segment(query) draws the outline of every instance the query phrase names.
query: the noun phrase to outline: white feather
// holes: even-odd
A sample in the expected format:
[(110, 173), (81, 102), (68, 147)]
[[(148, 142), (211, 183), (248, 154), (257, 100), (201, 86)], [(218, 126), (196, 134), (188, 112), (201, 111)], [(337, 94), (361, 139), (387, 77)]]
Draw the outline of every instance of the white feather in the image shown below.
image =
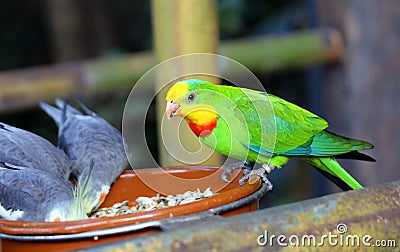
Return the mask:
[(11, 209), (7, 210), (0, 204), (0, 216), (5, 219), (15, 221), (19, 219), (23, 216), (24, 212), (20, 210), (15, 210)]

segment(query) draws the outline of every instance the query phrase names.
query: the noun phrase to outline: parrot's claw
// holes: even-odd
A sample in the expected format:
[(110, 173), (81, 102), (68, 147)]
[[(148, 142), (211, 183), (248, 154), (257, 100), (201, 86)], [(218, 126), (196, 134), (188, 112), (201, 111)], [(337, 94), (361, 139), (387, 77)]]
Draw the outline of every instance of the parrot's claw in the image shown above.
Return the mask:
[(252, 170), (246, 174), (241, 178), (239, 180), (239, 184), (242, 185), (244, 184), (246, 180), (249, 180), (249, 183), (252, 184), (256, 181), (257, 178), (261, 178), (264, 180), (262, 181), (268, 180), (266, 177), (266, 173), (264, 168), (257, 168), (259, 169)]
[(237, 169), (243, 169), (244, 176), (248, 175), (251, 172), (252, 168), (252, 163), (247, 161), (243, 163), (243, 161), (241, 161), (231, 164), (230, 164), (226, 167), (225, 167), (223, 172), (221, 175), (222, 181), (223, 179), (226, 183), (230, 183), (232, 180), (227, 179), (232, 176), (234, 170)]
[(267, 188), (271, 191), (273, 186), (272, 183), (268, 180), (267, 175), (270, 173), (267, 171), (271, 171), (276, 167), (271, 165), (271, 168), (268, 164), (269, 169), (267, 170), (264, 166), (260, 168), (253, 170), (252, 170), (247, 174), (246, 174), (240, 179), (239, 180), (239, 184), (242, 185), (244, 184), (246, 180), (249, 180), (249, 184), (252, 184), (256, 182), (258, 178), (261, 178), (263, 182), (267, 184)]

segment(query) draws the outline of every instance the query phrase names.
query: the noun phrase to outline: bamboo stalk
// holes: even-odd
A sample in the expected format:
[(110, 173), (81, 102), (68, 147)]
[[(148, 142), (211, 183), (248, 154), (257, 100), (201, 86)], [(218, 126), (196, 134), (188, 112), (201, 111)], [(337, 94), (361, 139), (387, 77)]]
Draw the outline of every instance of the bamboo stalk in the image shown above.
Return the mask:
[[(216, 6), (216, 0), (187, 0), (183, 1), (179, 0), (168, 1), (160, 0), (152, 0), (152, 7), (153, 27), (156, 57), (159, 62), (177, 56), (192, 53), (216, 53), (218, 48), (218, 26)], [(191, 153), (196, 152), (200, 155), (207, 156), (207, 150), (201, 148), (200, 144), (186, 124), (180, 124), (175, 121), (163, 125), (163, 136), (159, 135), (159, 143), (164, 143), (164, 141), (173, 141), (179, 138), (179, 144), (169, 144), (170, 151), (174, 153), (184, 153), (183, 149)], [(185, 64), (169, 65), (161, 65), (157, 77), (157, 81), (156, 88), (159, 89), (169, 82), (165, 80), (175, 79), (181, 77), (186, 73), (195, 73), (198, 62), (194, 60), (188, 60)], [(164, 148), (164, 144), (159, 144), (160, 161), (163, 166), (180, 165), (188, 164), (178, 160)], [(167, 90), (165, 88), (157, 95), (157, 117), (158, 125), (161, 125), (162, 120), (165, 115), (165, 95)], [(215, 153), (200, 165), (219, 165), (220, 161), (219, 155)], [(202, 64), (207, 67), (208, 72), (216, 73), (216, 62), (203, 62)], [(207, 76), (200, 76), (204, 79), (211, 79)], [(218, 81), (213, 78), (214, 83)], [(187, 155), (186, 159), (191, 159)]]
[[(118, 88), (129, 88), (148, 70), (158, 62), (152, 52), (142, 52), (127, 55), (83, 61), (35, 67), (31, 68), (5, 71), (0, 72), (0, 113), (11, 112), (15, 110), (36, 106), (37, 102), (41, 100), (50, 101), (56, 96), (61, 97), (66, 97), (77, 94), (84, 95), (109, 92)], [(334, 29), (318, 29), (293, 33), (283, 36), (267, 36), (231, 41), (222, 43), (219, 50), (222, 55), (235, 59), (253, 71), (257, 72), (295, 68), (303, 68), (313, 65), (340, 61), (343, 43), (340, 33)], [(185, 53), (188, 51), (184, 50), (179, 53)], [(149, 86), (149, 91), (154, 88)]]
[(270, 37), (266, 36), (257, 38), (229, 41), (223, 44), (220, 51), (221, 54), (232, 58), (240, 62), (253, 71), (268, 72), (283, 69), (306, 67), (313, 65), (338, 61), (342, 56), (343, 43), (341, 35), (338, 30), (327, 28), (319, 28), (321, 29), (296, 32), (285, 35)]

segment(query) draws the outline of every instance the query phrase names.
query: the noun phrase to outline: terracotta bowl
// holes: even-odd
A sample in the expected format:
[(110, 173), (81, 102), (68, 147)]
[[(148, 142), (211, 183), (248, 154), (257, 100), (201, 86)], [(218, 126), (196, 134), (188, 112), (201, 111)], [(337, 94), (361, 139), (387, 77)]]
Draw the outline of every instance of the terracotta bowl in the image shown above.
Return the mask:
[[(6, 251), (34, 251), (38, 250), (43, 251), (66, 250), (86, 247), (156, 232), (162, 231), (164, 226), (173, 226), (171, 220), (182, 219), (189, 215), (196, 220), (201, 221), (201, 216), (219, 214), (226, 217), (252, 211), (258, 210), (258, 200), (263, 194), (260, 181), (251, 185), (247, 183), (241, 187), (237, 182), (238, 176), (234, 181), (225, 187), (214, 196), (187, 204), (156, 210), (113, 217), (91, 219), (80, 221), (52, 222), (24, 222), (0, 220), (1, 250)], [(140, 196), (154, 196), (158, 193), (143, 182), (134, 171), (125, 171), (118, 179), (112, 187), (105, 201), (101, 207), (109, 207), (115, 203), (127, 200), (133, 201)], [(176, 177), (189, 179), (202, 178), (220, 171), (214, 167), (168, 167), (163, 169), (166, 173), (157, 168), (142, 169), (140, 174), (150, 176), (162, 184), (168, 174)], [(174, 193), (184, 193), (187, 188)], [(203, 190), (209, 186), (204, 185), (199, 189)], [(196, 185), (190, 190), (195, 190), (200, 186)]]

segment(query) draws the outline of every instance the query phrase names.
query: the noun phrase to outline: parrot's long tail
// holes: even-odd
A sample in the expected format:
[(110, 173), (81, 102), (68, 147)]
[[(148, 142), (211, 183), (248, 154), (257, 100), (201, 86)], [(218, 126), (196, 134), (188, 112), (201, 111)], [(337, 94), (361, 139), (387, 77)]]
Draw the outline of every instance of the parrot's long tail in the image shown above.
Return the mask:
[(334, 157), (302, 157), (301, 158), (315, 167), (322, 173), (343, 190), (361, 189), (364, 187), (355, 179), (345, 170), (344, 170)]

